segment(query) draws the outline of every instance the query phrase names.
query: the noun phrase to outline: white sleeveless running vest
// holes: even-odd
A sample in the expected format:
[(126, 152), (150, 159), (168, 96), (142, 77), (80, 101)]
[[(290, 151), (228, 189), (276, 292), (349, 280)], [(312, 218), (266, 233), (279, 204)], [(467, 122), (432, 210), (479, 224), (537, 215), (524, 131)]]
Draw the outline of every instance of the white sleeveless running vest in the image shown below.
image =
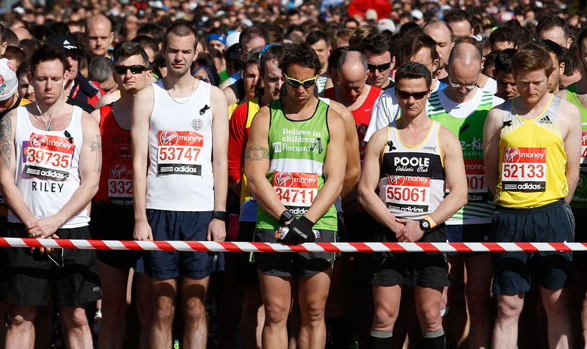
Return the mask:
[[(55, 215), (69, 200), (80, 185), (79, 162), (81, 147), (83, 143), (83, 136), (81, 119), (82, 109), (74, 105), (70, 123), (65, 130), (57, 131), (47, 131), (35, 128), (31, 123), (26, 107), (18, 107), (15, 134), (16, 162), (15, 182), (27, 206), (33, 214), (38, 219)], [(85, 207), (59, 228), (67, 229), (87, 226), (90, 220)], [(8, 221), (14, 223), (22, 223), (20, 218), (10, 209)]]
[(414, 219), (421, 219), (434, 211), (444, 198), (445, 180), (444, 167), (440, 148), (439, 135), (441, 124), (434, 120), (424, 141), (415, 146), (409, 146), (403, 143), (400, 138), (395, 121), (387, 128), (388, 132), (387, 141), (383, 150), (379, 186), (379, 196), (392, 214), (398, 217)]
[(212, 165), (212, 117), (210, 97), (211, 85), (200, 80), (198, 87), (190, 97), (172, 99), (162, 85), (162, 79), (153, 84), (154, 99), (153, 109), (150, 120), (149, 139), (149, 164), (147, 178), (146, 208), (151, 209), (175, 211), (212, 211), (214, 207), (214, 195)]

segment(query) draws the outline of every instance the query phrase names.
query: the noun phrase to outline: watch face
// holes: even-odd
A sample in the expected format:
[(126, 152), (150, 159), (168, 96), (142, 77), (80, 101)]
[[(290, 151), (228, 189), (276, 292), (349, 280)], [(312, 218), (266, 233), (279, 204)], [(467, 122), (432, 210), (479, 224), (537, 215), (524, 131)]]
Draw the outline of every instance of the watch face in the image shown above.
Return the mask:
[(430, 223), (428, 221), (424, 220), (422, 220), (420, 226), (424, 229), (430, 229)]

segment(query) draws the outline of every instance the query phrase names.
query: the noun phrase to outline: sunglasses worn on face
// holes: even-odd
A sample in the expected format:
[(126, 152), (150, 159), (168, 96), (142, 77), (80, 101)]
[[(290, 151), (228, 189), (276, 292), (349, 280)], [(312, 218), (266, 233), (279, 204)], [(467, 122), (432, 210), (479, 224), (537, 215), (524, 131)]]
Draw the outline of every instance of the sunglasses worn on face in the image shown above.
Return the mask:
[(409, 99), (410, 97), (414, 97), (414, 99), (419, 100), (420, 100), (425, 97), (428, 93), (430, 91), (413, 92), (411, 93), (409, 92), (396, 89), (397, 94), (400, 98), (405, 99)]
[(387, 63), (379, 65), (368, 64), (368, 70), (372, 72), (376, 71), (377, 69), (380, 73), (390, 68), (391, 64), (391, 62), (390, 62), (388, 63)]
[(132, 74), (138, 74), (143, 72), (148, 69), (144, 66), (140, 65), (136, 65), (128, 66), (121, 65), (115, 67), (115, 72), (118, 74), (122, 75), (126, 74), (127, 70), (131, 69), (130, 70)]
[(286, 82), (292, 87), (296, 89), (301, 85), (305, 88), (303, 89), (308, 89), (316, 84), (316, 81), (318, 76), (316, 75), (315, 77), (302, 81), (292, 78), (284, 74), (286, 79)]
[(471, 90), (475, 88), (479, 87), (477, 83), (471, 84), (462, 84), (454, 83), (449, 76), (449, 81), (450, 85), (454, 88), (459, 89), (463, 87), (467, 90)]

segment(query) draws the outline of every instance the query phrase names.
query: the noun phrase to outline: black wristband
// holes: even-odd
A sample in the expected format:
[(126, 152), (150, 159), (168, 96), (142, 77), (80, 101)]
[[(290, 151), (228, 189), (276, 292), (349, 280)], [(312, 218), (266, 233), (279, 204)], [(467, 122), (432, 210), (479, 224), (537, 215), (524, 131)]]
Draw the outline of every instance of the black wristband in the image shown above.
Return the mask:
[(225, 223), (227, 219), (227, 215), (225, 211), (214, 211), (212, 215), (212, 219), (218, 219), (224, 221)]
[(310, 228), (314, 226), (315, 223), (310, 220), (306, 217), (304, 216), (300, 216), (298, 219), (306, 225), (310, 227)]
[(291, 211), (286, 209), (281, 215), (280, 218), (279, 222), (280, 226), (285, 226), (285, 222), (286, 223), (295, 217)]

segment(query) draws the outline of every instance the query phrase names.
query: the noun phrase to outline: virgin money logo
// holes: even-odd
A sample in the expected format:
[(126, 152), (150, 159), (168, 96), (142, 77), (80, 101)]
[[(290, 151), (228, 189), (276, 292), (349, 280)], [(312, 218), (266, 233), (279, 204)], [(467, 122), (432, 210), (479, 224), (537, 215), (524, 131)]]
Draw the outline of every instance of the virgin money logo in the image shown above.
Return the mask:
[(159, 141), (161, 145), (170, 146), (172, 146), (176, 144), (178, 140), (178, 136), (177, 132), (173, 131), (161, 131), (160, 133), (160, 137)]
[(46, 149), (48, 144), (48, 140), (46, 136), (33, 134), (30, 139), (30, 143), (32, 147), (37, 148)]
[(115, 165), (111, 168), (111, 178), (119, 179), (123, 179), (126, 178), (127, 168), (125, 165), (117, 165), (119, 164)]
[(405, 176), (392, 176), (388, 177), (389, 184), (396, 186), (401, 186), (404, 184), (405, 180)]
[(284, 187), (291, 187), (293, 184), (293, 176), (288, 172), (280, 172), (276, 175), (275, 180), (275, 182), (277, 186)]
[(12, 63), (9, 61), (8, 60), (7, 65), (11, 70), (16, 72), (16, 70)]
[(506, 148), (504, 152), (504, 162), (512, 163), (513, 162), (518, 162), (520, 159), (520, 153), (519, 149), (515, 147), (510, 147), (512, 148)]

